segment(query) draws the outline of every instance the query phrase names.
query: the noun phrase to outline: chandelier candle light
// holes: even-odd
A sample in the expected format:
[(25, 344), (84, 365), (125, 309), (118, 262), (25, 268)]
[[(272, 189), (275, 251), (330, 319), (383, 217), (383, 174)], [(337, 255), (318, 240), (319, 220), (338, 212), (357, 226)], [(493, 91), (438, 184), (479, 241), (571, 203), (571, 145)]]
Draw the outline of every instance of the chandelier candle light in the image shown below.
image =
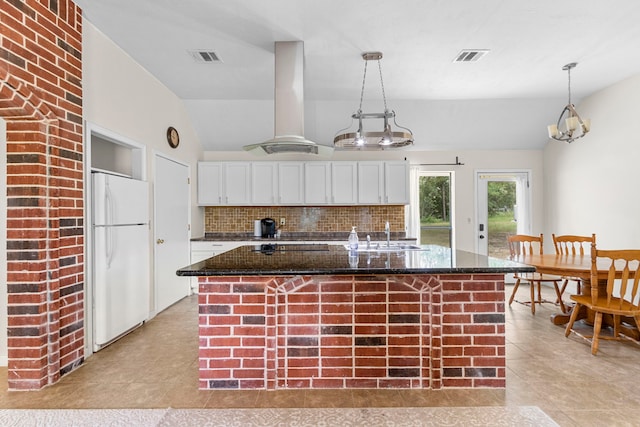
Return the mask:
[[(387, 107), (386, 97), (382, 77), (381, 65), (380, 60), (383, 56), (381, 52), (366, 52), (361, 55), (365, 62), (360, 102), (358, 111), (352, 115), (352, 123), (349, 127), (342, 129), (334, 139), (334, 145), (336, 149), (375, 150), (379, 150), (387, 148), (398, 148), (413, 144), (413, 135), (410, 129), (398, 125), (395, 120), (395, 111), (389, 110)], [(362, 112), (362, 107), (365, 85), (367, 69), (367, 63), (371, 60), (377, 60), (380, 77), (384, 107), (384, 112), (376, 113), (366, 113)], [(383, 127), (382, 131), (365, 131), (362, 121), (368, 119), (383, 119)], [(354, 132), (348, 131), (353, 124), (353, 120), (358, 120), (358, 129)], [(403, 130), (392, 131), (389, 119), (393, 119), (393, 124), (398, 128)]]
[[(580, 117), (571, 101), (571, 79), (570, 74), (572, 69), (576, 67), (577, 63), (573, 62), (565, 65), (562, 69), (567, 71), (568, 77), (568, 103), (564, 108), (559, 117), (557, 124), (548, 125), (548, 131), (549, 137), (556, 140), (570, 143), (576, 139), (583, 137), (590, 131), (590, 119), (583, 119)], [(565, 130), (561, 130), (561, 126), (562, 120), (565, 115), (564, 126)]]

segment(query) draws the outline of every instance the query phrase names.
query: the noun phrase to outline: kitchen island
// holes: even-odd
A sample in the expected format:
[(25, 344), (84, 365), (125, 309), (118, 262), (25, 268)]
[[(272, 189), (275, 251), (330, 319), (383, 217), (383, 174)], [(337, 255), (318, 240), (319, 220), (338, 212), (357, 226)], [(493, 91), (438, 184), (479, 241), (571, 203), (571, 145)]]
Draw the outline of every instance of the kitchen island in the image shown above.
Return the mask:
[(424, 246), (417, 250), (384, 248), (351, 252), (341, 245), (256, 244), (243, 246), (178, 270), (178, 276), (199, 276), (199, 388), (206, 389), (355, 388), (408, 388), (439, 389), (449, 387), (505, 387), (504, 273), (535, 271), (530, 266), (436, 246)]

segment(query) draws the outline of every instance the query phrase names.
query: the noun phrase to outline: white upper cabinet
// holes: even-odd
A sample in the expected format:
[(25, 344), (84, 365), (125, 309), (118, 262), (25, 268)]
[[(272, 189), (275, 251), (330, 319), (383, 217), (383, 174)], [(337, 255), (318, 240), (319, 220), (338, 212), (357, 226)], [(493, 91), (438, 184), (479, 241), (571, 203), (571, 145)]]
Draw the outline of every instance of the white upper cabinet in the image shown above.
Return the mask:
[(278, 162), (278, 176), (279, 204), (298, 205), (304, 204), (304, 162)]
[(271, 162), (251, 162), (251, 196), (252, 204), (257, 205), (273, 205), (278, 203), (278, 172), (277, 163)]
[(409, 164), (405, 161), (390, 161), (384, 163), (385, 171), (385, 189), (384, 204), (409, 204)]
[(331, 203), (333, 204), (348, 205), (358, 204), (358, 162), (331, 162), (331, 188), (332, 192)]
[(250, 186), (250, 175), (251, 173), (250, 164), (246, 162), (226, 162), (224, 169), (224, 192), (225, 204), (230, 205), (245, 205), (250, 204), (251, 199)]
[(224, 203), (222, 189), (222, 178), (223, 164), (216, 162), (198, 162), (198, 169), (197, 197), (199, 205), (220, 205)]
[(304, 165), (304, 181), (305, 185), (304, 194), (304, 198), (305, 204), (310, 204), (315, 205), (320, 204), (322, 205), (331, 203), (331, 163), (327, 162), (306, 162)]
[(248, 205), (251, 203), (250, 194), (250, 164), (246, 162), (198, 162), (198, 205)]
[(358, 162), (358, 204), (382, 204), (384, 195), (384, 163), (376, 161), (370, 161), (366, 162)]
[(374, 161), (298, 162), (294, 161), (276, 162), (198, 162), (198, 204), (206, 206), (272, 205), (346, 205), (409, 204), (409, 164), (405, 161)]

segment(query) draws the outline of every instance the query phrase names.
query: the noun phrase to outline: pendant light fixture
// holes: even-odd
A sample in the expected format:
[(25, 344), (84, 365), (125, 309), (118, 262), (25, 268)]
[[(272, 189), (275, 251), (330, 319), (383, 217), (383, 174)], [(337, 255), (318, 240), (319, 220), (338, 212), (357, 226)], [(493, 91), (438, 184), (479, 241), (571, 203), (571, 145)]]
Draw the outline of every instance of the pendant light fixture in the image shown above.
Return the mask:
[[(347, 149), (360, 150), (379, 150), (389, 148), (398, 148), (413, 144), (413, 135), (410, 129), (398, 125), (395, 120), (395, 111), (388, 109), (382, 76), (381, 64), (380, 60), (383, 56), (381, 52), (366, 52), (361, 55), (365, 62), (363, 79), (359, 107), (358, 111), (352, 115), (352, 122), (350, 126), (338, 132), (334, 139), (334, 145), (336, 149), (349, 150)], [(368, 61), (376, 60), (378, 64), (383, 101), (384, 108), (384, 112), (374, 113), (363, 113), (362, 108)], [(372, 131), (365, 125), (365, 120), (375, 119), (382, 120), (382, 125), (380, 130)], [(352, 125), (356, 119), (358, 124), (357, 130), (350, 131)], [(390, 122), (392, 118), (393, 125), (400, 130), (392, 130)]]
[[(584, 136), (590, 131), (590, 119), (583, 119), (580, 117), (571, 101), (571, 79), (570, 74), (572, 69), (576, 67), (577, 63), (573, 62), (565, 65), (562, 69), (567, 71), (568, 79), (568, 103), (564, 108), (561, 113), (556, 124), (548, 125), (548, 131), (549, 137), (559, 141), (570, 143), (575, 140)], [(565, 117), (564, 126), (562, 126), (563, 122), (563, 117)]]

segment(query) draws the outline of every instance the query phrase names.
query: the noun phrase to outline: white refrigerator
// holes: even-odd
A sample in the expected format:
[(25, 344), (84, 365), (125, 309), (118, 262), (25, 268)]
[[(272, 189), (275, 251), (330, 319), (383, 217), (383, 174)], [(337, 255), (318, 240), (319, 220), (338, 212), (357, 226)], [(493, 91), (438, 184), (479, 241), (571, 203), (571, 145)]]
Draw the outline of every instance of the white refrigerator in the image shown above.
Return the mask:
[(93, 248), (93, 346), (96, 351), (146, 320), (149, 314), (150, 289), (149, 210), (149, 186), (147, 182), (105, 173), (92, 173), (92, 226)]

